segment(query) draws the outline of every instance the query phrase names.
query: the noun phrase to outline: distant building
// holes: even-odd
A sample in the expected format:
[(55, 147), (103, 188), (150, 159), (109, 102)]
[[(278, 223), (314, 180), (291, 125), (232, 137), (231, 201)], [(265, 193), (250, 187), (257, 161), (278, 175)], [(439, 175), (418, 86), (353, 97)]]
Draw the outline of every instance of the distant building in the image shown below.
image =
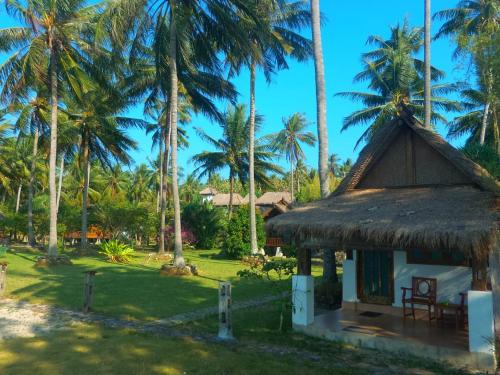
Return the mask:
[[(229, 207), (230, 203), (230, 194), (228, 193), (219, 193), (214, 196), (213, 197), (211, 201), (214, 206), (219, 207)], [(232, 205), (235, 206), (240, 206), (244, 204), (244, 201), (240, 194), (236, 193), (233, 193), (233, 200)]]
[(218, 192), (216, 189), (209, 187), (208, 187), (199, 192), (202, 198), (202, 201), (205, 202), (207, 201), (210, 202), (213, 200), (214, 196), (218, 194)]

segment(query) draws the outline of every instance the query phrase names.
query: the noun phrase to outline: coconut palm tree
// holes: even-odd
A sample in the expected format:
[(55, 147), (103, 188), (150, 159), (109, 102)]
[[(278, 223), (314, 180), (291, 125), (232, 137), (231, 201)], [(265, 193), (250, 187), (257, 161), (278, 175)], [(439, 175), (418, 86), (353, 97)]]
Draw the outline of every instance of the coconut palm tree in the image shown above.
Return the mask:
[[(252, 254), (257, 252), (257, 240), (255, 210), (255, 138), (256, 98), (255, 88), (257, 67), (261, 68), (267, 80), (270, 81), (273, 72), (288, 68), (287, 57), (292, 57), (299, 61), (306, 61), (312, 54), (312, 47), (310, 41), (298, 32), (309, 24), (310, 14), (303, 1), (295, 1), (289, 2), (282, 0), (249, 1), (253, 13), (250, 17), (240, 14), (240, 19), (247, 34), (247, 40), (244, 45), (234, 43), (233, 47), (228, 56), (229, 63), (234, 73), (238, 73), (243, 66), (248, 67), (250, 71), (250, 99), (249, 154), (249, 193), (251, 248)], [(260, 22), (255, 22), (254, 14)]]
[(324, 199), (329, 193), (328, 178), (328, 132), (326, 111), (327, 111), (325, 78), (321, 31), (321, 25), (320, 0), (311, 0), (311, 26), (313, 37), (313, 44), (315, 68), (316, 93), (317, 113), (317, 122), (319, 145), (319, 166), (321, 191), (321, 195)]
[[(457, 42), (455, 56), (470, 54), (475, 65), (478, 76), (479, 85), (485, 92), (485, 96), (479, 141), (482, 146), (485, 142), (487, 124), (491, 123), (488, 118), (491, 114), (491, 108), (498, 99), (498, 90), (494, 88), (499, 85), (495, 72), (495, 66), (498, 66), (498, 56), (500, 52), (500, 3), (496, 0), (463, 0), (458, 2), (457, 7), (437, 12), (433, 17), (445, 21), (436, 35), (435, 38), (453, 36)], [(498, 133), (498, 128), (493, 130)]]
[(80, 66), (91, 51), (95, 51), (94, 45), (88, 43), (85, 39), (80, 37), (85, 30), (92, 26), (99, 5), (87, 6), (84, 0), (57, 2), (50, 0), (31, 1), (9, 0), (4, 3), (9, 14), (17, 18), (24, 26), (4, 28), (0, 32), (0, 51), (11, 54), (0, 68), (0, 76), (4, 82), (0, 95), (3, 100), (14, 98), (31, 86), (33, 82), (45, 83), (49, 86), (51, 112), (50, 123), (49, 189), (50, 193), (50, 228), (48, 256), (57, 256), (57, 198), (56, 175), (58, 108), (58, 103), (60, 92), (60, 82), (64, 82), (77, 95), (81, 95), (89, 85), (87, 76)]
[[(205, 151), (193, 156), (192, 159), (197, 167), (194, 172), (200, 177), (209, 176), (222, 170), (229, 169), (230, 192), (229, 215), (231, 215), (233, 204), (234, 186), (237, 179), (242, 183), (249, 181), (249, 159), (248, 148), (250, 148), (248, 127), (250, 126), (250, 119), (246, 114), (246, 107), (241, 104), (234, 107), (230, 107), (225, 115), (225, 120), (221, 125), (223, 133), (221, 139), (216, 139), (208, 134), (203, 129), (197, 129), (199, 136), (205, 141), (214, 147), (217, 151)], [(256, 142), (254, 157), (255, 157), (255, 180), (265, 186), (270, 182), (266, 172), (272, 172), (282, 174), (281, 168), (271, 162), (274, 155), (269, 149), (265, 139), (261, 139)], [(263, 122), (263, 118), (257, 114), (255, 119), (257, 130)]]
[[(391, 121), (398, 116), (401, 104), (405, 105), (418, 117), (422, 120), (424, 113), (424, 63), (416, 57), (423, 44), (421, 28), (410, 28), (406, 20), (402, 25), (391, 27), (391, 35), (389, 39), (385, 39), (379, 36), (369, 36), (368, 45), (373, 45), (375, 49), (362, 55), (364, 70), (355, 76), (354, 82), (368, 81), (368, 86), (373, 92), (343, 92), (336, 94), (362, 103), (365, 107), (344, 118), (342, 131), (356, 125), (370, 124), (357, 143), (356, 147), (362, 141), (370, 139), (374, 132), (381, 126)], [(447, 123), (446, 119), (436, 110), (453, 111), (460, 111), (460, 103), (442, 96), (457, 90), (457, 85), (447, 84), (436, 84), (437, 81), (444, 77), (444, 72), (431, 67), (431, 80), (436, 83), (432, 86), (432, 99), (433, 109), (431, 119), (431, 125), (438, 122)]]
[(448, 137), (453, 139), (461, 137), (465, 135), (469, 136), (467, 143), (489, 144), (497, 153), (500, 157), (500, 141), (498, 121), (500, 110), (500, 102), (493, 103), (490, 111), (491, 115), (487, 119), (487, 126), (483, 126), (484, 116), (484, 109), (487, 98), (486, 90), (478, 90), (469, 88), (462, 91), (461, 95), (464, 102), (463, 105), (468, 112), (455, 118), (449, 124)]
[(276, 133), (270, 135), (265, 138), (272, 140), (271, 146), (274, 151), (286, 157), (287, 160), (290, 164), (290, 189), (292, 201), (294, 201), (295, 194), (294, 193), (294, 170), (299, 161), (303, 161), (305, 157), (301, 144), (305, 144), (310, 146), (314, 146), (317, 140), (314, 134), (306, 130), (307, 126), (309, 125), (304, 115), (299, 113), (295, 113), (289, 117), (282, 120), (283, 121), (284, 129)]
[(132, 45), (139, 45), (151, 40), (154, 51), (156, 71), (160, 73), (159, 77), (162, 83), (162, 92), (169, 105), (168, 125), (171, 147), (172, 189), (174, 212), (174, 248), (175, 252), (174, 265), (180, 267), (185, 265), (182, 249), (180, 207), (178, 181), (178, 145), (177, 132), (179, 90), (184, 86), (191, 99), (205, 102), (203, 106), (211, 112), (216, 109), (212, 101), (206, 99), (212, 95), (214, 87), (219, 86), (224, 80), (209, 80), (210, 84), (201, 87), (201, 93), (208, 93), (207, 97), (199, 96), (196, 90), (190, 91), (188, 86), (196, 83), (185, 78), (193, 73), (202, 78), (221, 77), (220, 52), (229, 42), (237, 40), (242, 44), (247, 39), (238, 22), (237, 9), (247, 9), (247, 5), (239, 0), (202, 0), (198, 1), (182, 0), (162, 0), (158, 1), (130, 0), (119, 0), (112, 3), (104, 15), (109, 20), (113, 30), (112, 35), (117, 42), (123, 42), (123, 36), (134, 34)]
[(118, 98), (118, 93), (110, 93), (103, 90), (93, 90), (84, 94), (81, 100), (71, 96), (65, 97), (65, 102), (68, 107), (67, 114), (69, 119), (78, 130), (80, 141), (79, 156), (84, 178), (84, 182), (82, 202), (82, 215), (81, 246), (84, 250), (87, 245), (88, 207), (88, 195), (91, 161), (96, 160), (104, 167), (112, 168), (112, 159), (128, 165), (130, 161), (128, 151), (137, 148), (136, 143), (124, 131), (131, 127), (142, 127), (146, 125), (144, 121), (120, 115), (128, 103)]

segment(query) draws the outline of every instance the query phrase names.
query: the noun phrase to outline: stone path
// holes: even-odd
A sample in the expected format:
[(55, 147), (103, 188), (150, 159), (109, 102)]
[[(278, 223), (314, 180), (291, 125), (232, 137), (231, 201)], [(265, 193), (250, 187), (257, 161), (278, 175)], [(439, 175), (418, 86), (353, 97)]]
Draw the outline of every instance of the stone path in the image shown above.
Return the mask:
[[(35, 304), (9, 299), (0, 300), (0, 340), (15, 337), (32, 337), (43, 334), (55, 329), (61, 329), (73, 323), (96, 323), (115, 328), (128, 328), (151, 333), (159, 332), (165, 335), (165, 331), (179, 325), (218, 314), (218, 306), (209, 307), (177, 315), (151, 322), (132, 321), (119, 319), (93, 313), (89, 314), (42, 304)], [(236, 310), (259, 306), (287, 296), (289, 291), (278, 295), (271, 295), (246, 301), (234, 303), (232, 309)], [(172, 335), (178, 335), (172, 331)]]

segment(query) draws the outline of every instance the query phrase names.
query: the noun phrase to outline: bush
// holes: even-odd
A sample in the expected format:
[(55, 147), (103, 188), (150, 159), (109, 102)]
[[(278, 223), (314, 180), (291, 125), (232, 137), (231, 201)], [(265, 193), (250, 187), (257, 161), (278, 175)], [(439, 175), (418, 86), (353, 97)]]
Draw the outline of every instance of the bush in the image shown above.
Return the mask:
[[(195, 235), (188, 229), (183, 227), (181, 231), (181, 236), (183, 245), (189, 246), (193, 246), (197, 243), (197, 239)], [(169, 248), (173, 248), (175, 234), (175, 230), (174, 226), (171, 225), (166, 227), (165, 232), (165, 239)]]
[(222, 210), (215, 208), (210, 203), (196, 202), (192, 202), (184, 207), (182, 214), (183, 223), (193, 232), (197, 239), (196, 248), (209, 249), (220, 247), (221, 237), (221, 233), (224, 228), (224, 214)]
[[(223, 248), (222, 253), (225, 257), (233, 259), (241, 259), (245, 256), (251, 254), (250, 233), (250, 228), (249, 207), (245, 206), (234, 210), (231, 218), (228, 222), (223, 243)], [(265, 240), (264, 221), (259, 212), (256, 212), (256, 223), (258, 248), (264, 246)]]
[(134, 253), (134, 249), (125, 244), (121, 243), (117, 240), (112, 240), (108, 242), (103, 242), (100, 246), (99, 254), (105, 255), (109, 261), (116, 263), (126, 263), (130, 262), (132, 254)]

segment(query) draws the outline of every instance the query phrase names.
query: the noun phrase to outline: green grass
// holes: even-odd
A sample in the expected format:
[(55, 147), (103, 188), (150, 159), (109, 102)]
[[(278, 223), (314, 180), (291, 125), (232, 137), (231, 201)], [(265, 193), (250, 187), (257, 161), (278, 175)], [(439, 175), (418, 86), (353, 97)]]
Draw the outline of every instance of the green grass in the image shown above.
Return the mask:
[[(237, 271), (245, 267), (238, 261), (219, 259), (212, 257), (219, 252), (215, 250), (189, 250), (185, 252), (185, 258), (198, 266), (201, 276), (179, 277), (160, 276), (159, 272), (160, 262), (144, 263), (145, 254), (137, 252), (130, 264), (114, 264), (107, 262), (102, 256), (72, 256), (73, 266), (58, 266), (47, 268), (34, 268), (34, 262), (39, 253), (24, 250), (16, 253), (8, 253), (6, 258), (8, 263), (7, 297), (24, 300), (35, 303), (45, 303), (73, 309), (81, 309), (82, 303), (84, 270), (98, 270), (95, 280), (93, 310), (98, 313), (129, 319), (149, 320), (165, 318), (177, 314), (217, 305), (218, 280), (230, 280), (233, 285), (233, 300), (237, 302), (254, 298), (271, 293), (269, 281), (241, 279), (236, 275)], [(288, 279), (277, 283), (277, 290), (290, 290), (292, 284)]]
[[(228, 346), (198, 342), (188, 339), (159, 338), (126, 330), (108, 329), (93, 325), (76, 325), (67, 330), (52, 333), (47, 336), (35, 338), (21, 338), (0, 342), (0, 374), (14, 374), (51, 374), (170, 374), (174, 375), (189, 374), (319, 374), (332, 373), (329, 369), (320, 367), (315, 363), (290, 356), (276, 356), (255, 351), (242, 350), (234, 346)], [(352, 374), (347, 370), (343, 369), (335, 374)]]

